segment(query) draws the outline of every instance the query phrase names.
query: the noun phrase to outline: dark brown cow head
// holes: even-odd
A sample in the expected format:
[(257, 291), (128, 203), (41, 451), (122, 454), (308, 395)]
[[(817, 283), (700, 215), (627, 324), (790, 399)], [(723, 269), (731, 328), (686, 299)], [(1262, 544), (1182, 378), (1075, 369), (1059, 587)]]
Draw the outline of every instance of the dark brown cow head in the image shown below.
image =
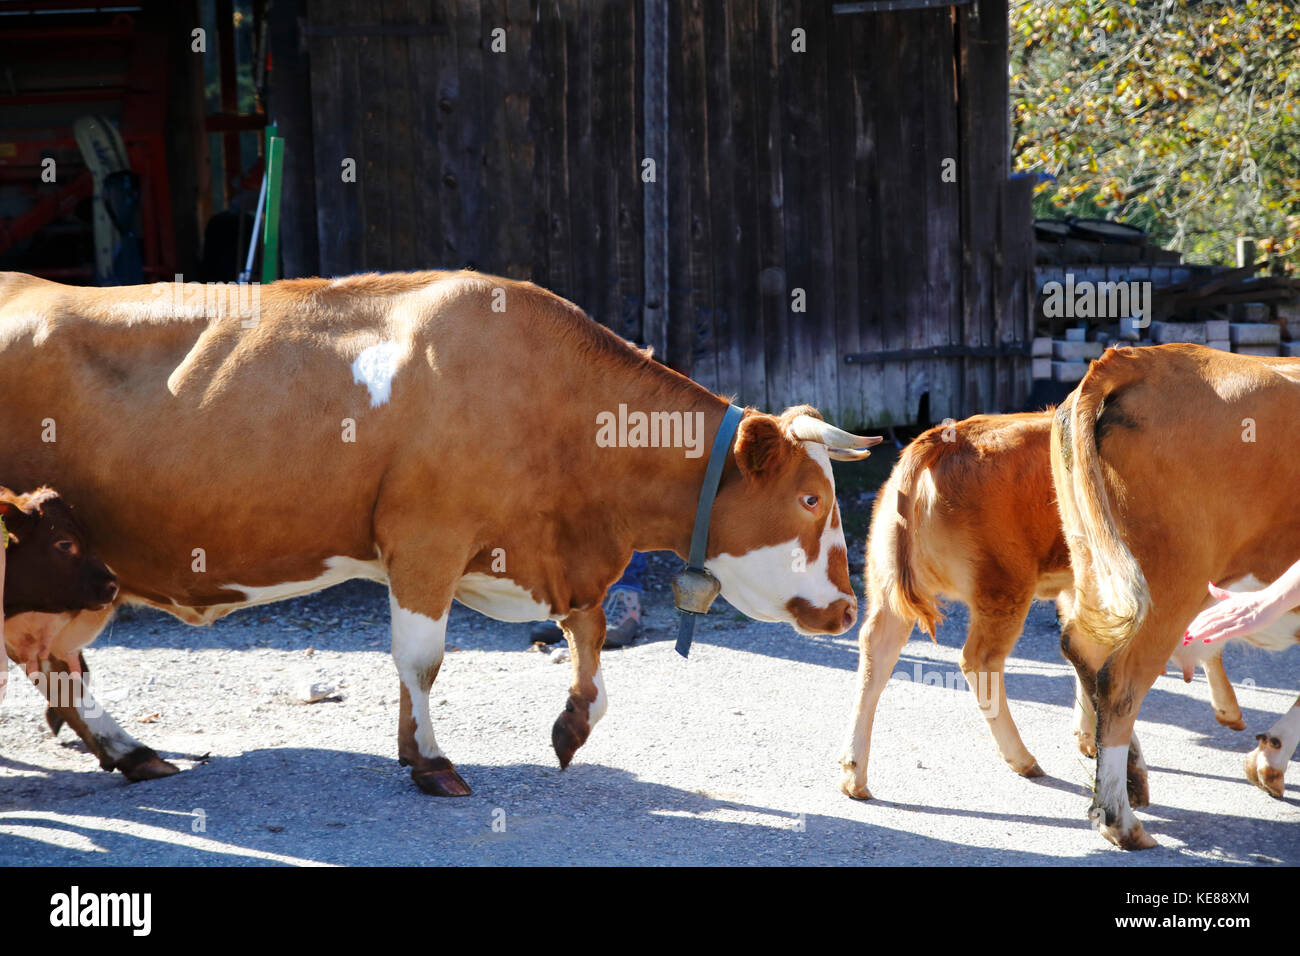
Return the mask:
[(4, 613), (6, 617), (25, 612), (56, 613), (103, 608), (117, 597), (118, 587), (115, 576), (91, 549), (87, 532), (67, 504), (51, 489), (45, 487), (24, 496), (0, 487), (0, 514), (10, 535), (4, 574)]

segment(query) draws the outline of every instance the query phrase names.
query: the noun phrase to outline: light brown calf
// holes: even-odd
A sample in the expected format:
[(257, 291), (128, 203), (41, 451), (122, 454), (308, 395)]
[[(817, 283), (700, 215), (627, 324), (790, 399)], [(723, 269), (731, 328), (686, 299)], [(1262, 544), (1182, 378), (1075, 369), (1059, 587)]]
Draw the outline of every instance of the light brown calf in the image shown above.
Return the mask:
[[(841, 789), (852, 798), (870, 799), (867, 780), (870, 737), (876, 705), (915, 624), (934, 638), (941, 599), (960, 601), (970, 609), (970, 625), (959, 663), (1004, 759), (1017, 773), (1030, 778), (1044, 773), (1023, 742), (1008, 709), (1003, 677), (1004, 661), (1020, 635), (1032, 600), (1067, 600), (1071, 578), (1068, 553), (1054, 499), (1049, 458), (1051, 412), (1008, 415), (982, 415), (928, 430), (907, 447), (876, 499), (866, 554), (865, 590), (869, 608), (860, 631), (859, 691), (843, 758)], [(1219, 723), (1244, 730), (1241, 712), (1217, 653), (1203, 661)], [(1084, 754), (1095, 755), (1094, 718), (1089, 698), (1076, 687), (1076, 734)], [(1178, 659), (1189, 680), (1194, 662)]]
[[(1300, 360), (1250, 358), (1191, 345), (1109, 349), (1055, 414), (1050, 458), (1073, 569), (1073, 614), (1066, 651), (1094, 698), (1098, 719), (1097, 779), (1090, 817), (1106, 839), (1127, 850), (1155, 846), (1132, 811), (1146, 799), (1146, 768), (1132, 730), (1143, 699), (1205, 600), (1207, 580), (1251, 590), (1274, 580), (1300, 557), (1300, 512), (1294, 500), (1300, 477)], [(1246, 776), (1275, 796), (1281, 796), (1283, 770), (1300, 740), (1300, 704), (1259, 737), (1260, 745), (1247, 759)], [(1241, 639), (1274, 651), (1297, 642), (1300, 615), (1293, 613), (1267, 629)], [(1187, 650), (1207, 655), (1220, 645), (1192, 644)]]

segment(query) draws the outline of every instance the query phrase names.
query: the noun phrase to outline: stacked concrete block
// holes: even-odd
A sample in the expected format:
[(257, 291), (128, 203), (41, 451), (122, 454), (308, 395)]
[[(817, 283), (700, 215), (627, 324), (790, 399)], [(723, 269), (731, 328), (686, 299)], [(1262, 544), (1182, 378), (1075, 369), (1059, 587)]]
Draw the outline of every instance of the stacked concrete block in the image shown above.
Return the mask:
[(1206, 322), (1153, 322), (1150, 328), (1151, 340), (1157, 344), (1163, 344), (1181, 342), (1200, 344), (1205, 344), (1207, 340), (1206, 333)]
[(1207, 346), (1224, 351), (1231, 351), (1230, 328), (1230, 320), (1207, 320), (1204, 324)]
[(1033, 379), (1038, 380), (1043, 379), (1050, 380), (1052, 376), (1052, 341), (1050, 337), (1042, 336), (1033, 339), (1031, 343), (1031, 374)]

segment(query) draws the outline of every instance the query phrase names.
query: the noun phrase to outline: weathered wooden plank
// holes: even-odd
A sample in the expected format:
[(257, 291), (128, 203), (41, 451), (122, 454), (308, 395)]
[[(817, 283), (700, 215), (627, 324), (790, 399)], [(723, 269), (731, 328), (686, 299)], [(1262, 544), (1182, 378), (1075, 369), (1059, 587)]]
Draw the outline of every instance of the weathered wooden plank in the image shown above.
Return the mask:
[[(875, 114), (878, 167), (872, 183), (876, 196), (876, 213), (869, 220), (877, 236), (878, 278), (871, 293), (879, 298), (879, 336), (882, 349), (907, 348), (905, 301), (908, 260), (915, 258), (908, 235), (914, 231), (915, 197), (907, 195), (912, 159), (903, 140), (902, 118), (895, 104), (907, 99), (907, 88), (913, 79), (899, 64), (910, 54), (905, 12), (877, 14), (881, 25), (876, 33), (875, 58), (871, 67), (872, 87), (866, 107)], [(885, 363), (880, 371), (881, 391), (878, 422), (889, 425), (909, 420), (907, 396), (908, 369), (903, 363)], [(890, 69), (880, 69), (880, 63), (890, 63)]]
[(509, 45), (502, 91), (503, 99), (502, 110), (505, 120), (505, 147), (509, 157), (504, 163), (505, 175), (509, 176), (512, 201), (504, 229), (505, 248), (499, 256), (505, 275), (517, 279), (533, 279), (535, 266), (532, 257), (533, 244), (532, 233), (543, 200), (534, 194), (533, 181), (537, 147), (529, 134), (529, 113), (533, 97), (530, 62), (536, 17), (531, 0), (505, 0), (504, 6)]
[(634, 5), (611, 5), (609, 45), (613, 52), (611, 74), (611, 94), (613, 101), (610, 163), (617, 187), (616, 206), (616, 263), (619, 321), (618, 331), (626, 338), (639, 342), (646, 342), (642, 322), (644, 281), (642, 184), (640, 178), (640, 162), (643, 156), (640, 146), (641, 125), (638, 52), (641, 41), (641, 30)]
[(689, 184), (686, 222), (682, 224), (688, 253), (685, 280), (687, 294), (684, 298), (685, 313), (675, 317), (689, 332), (690, 373), (693, 378), (710, 389), (718, 389), (717, 341), (714, 324), (713, 291), (713, 264), (717, 251), (711, 239), (708, 133), (709, 119), (706, 55), (702, 0), (681, 0), (683, 34), (679, 60), (682, 86), (682, 110), (674, 124), (684, 129), (683, 150), (676, 155)]
[[(960, 49), (959, 106), (961, 111), (963, 207), (963, 338), (969, 344), (990, 345), (996, 341), (996, 322), (1001, 308), (995, 301), (996, 243), (989, 240), (997, 235), (1001, 184), (1005, 178), (1006, 80), (1005, 50), (1007, 13), (1005, 0), (979, 0), (978, 4), (958, 10)], [(994, 409), (996, 360), (970, 359), (966, 361), (964, 414)]]
[(408, 72), (413, 84), (411, 103), (412, 133), (410, 162), (413, 168), (412, 190), (407, 198), (414, 218), (414, 258), (425, 268), (441, 268), (449, 265), (441, 204), (444, 188), (442, 182), (444, 135), (443, 125), (445, 114), (440, 105), (438, 71), (450, 39), (433, 35), (432, 29), (444, 13), (425, 3), (417, 3), (413, 10), (413, 23), (431, 30), (408, 38)]
[(818, 159), (821, 151), (810, 130), (814, 125), (815, 94), (811, 84), (816, 78), (810, 59), (821, 59), (814, 54), (792, 51), (790, 32), (796, 26), (807, 32), (805, 14), (797, 0), (784, 0), (774, 27), (774, 46), (780, 69), (781, 136), (772, 145), (781, 151), (783, 235), (782, 239), (786, 289), (782, 308), (789, 322), (786, 330), (787, 392), (778, 399), (781, 406), (800, 403), (821, 404), (817, 378), (819, 345), (816, 324), (825, 313), (834, 288), (813, 274), (811, 222), (816, 214), (814, 177), (819, 173)]
[(717, 249), (713, 264), (713, 317), (718, 392), (745, 394), (743, 338), (744, 334), (737, 296), (741, 274), (750, 275), (747, 263), (739, 262), (737, 193), (733, 185), (737, 170), (737, 149), (733, 129), (733, 73), (727, 8), (720, 4), (709, 3), (704, 6), (703, 13), (708, 91), (707, 153), (708, 157), (710, 232)]
[[(356, 45), (357, 88), (360, 110), (357, 119), (353, 135), (364, 142), (364, 162), (358, 162), (358, 185), (365, 211), (365, 227), (360, 257), (355, 264), (367, 270), (383, 271), (393, 268), (390, 228), (392, 189), (391, 175), (392, 149), (388, 137), (389, 100), (383, 37), (362, 35), (350, 41)], [(370, 18), (377, 16), (372, 4), (364, 4)], [(359, 3), (354, 8), (359, 15), (363, 5)]]
[(668, 111), (671, 98), (669, 64), (670, 0), (641, 0), (643, 43), (641, 57), (642, 120), (644, 157), (655, 164), (654, 182), (642, 182), (643, 214), (642, 248), (644, 265), (643, 335), (661, 361), (674, 362), (669, 339), (670, 307), (669, 223), (671, 218), (672, 186), (669, 141), (671, 133)]
[[(375, 91), (387, 100), (386, 159), (385, 178), (390, 187), (389, 218), (389, 253), (386, 268), (405, 270), (429, 267), (417, 248), (415, 210), (410, 198), (416, 192), (413, 161), (415, 154), (412, 91), (414, 84), (410, 69), (410, 37), (390, 36), (381, 40), (387, 87)], [(384, 23), (408, 25), (416, 23), (421, 5), (417, 0), (382, 0)]]
[[(357, 42), (349, 37), (313, 37), (310, 41), (313, 92), (313, 128), (316, 150), (317, 237), (320, 254), (320, 270), (323, 275), (349, 274), (362, 268), (365, 227), (365, 206), (362, 200), (365, 142), (347, 118), (359, 116), (362, 110), (356, 52)], [(323, 0), (312, 8), (312, 24), (331, 25), (347, 22), (353, 5), (347, 0)], [(355, 162), (356, 182), (343, 182), (343, 164), (346, 159)]]
[(780, 145), (782, 137), (781, 68), (778, 53), (778, 29), (773, 4), (760, 2), (757, 6), (756, 28), (753, 35), (755, 58), (753, 85), (755, 100), (755, 163), (757, 192), (755, 205), (761, 273), (757, 276), (764, 322), (764, 350), (766, 374), (766, 408), (779, 410), (787, 405), (792, 394), (789, 344), (791, 325), (789, 285), (785, 271), (783, 167)]
[(462, 262), (465, 267), (490, 271), (487, 223), (489, 202), (484, 164), (485, 149), (489, 136), (490, 123), (484, 115), (484, 58), (490, 55), (488, 37), (484, 35), (480, 0), (453, 0), (454, 17), (452, 22), (458, 79), (456, 105), (454, 113), (455, 131), (454, 139), (457, 165), (454, 192), (459, 201), (459, 243)]
[(853, 64), (863, 28), (859, 17), (851, 17), (833, 22), (827, 45), (829, 61), (828, 100), (837, 104), (836, 121), (829, 124), (830, 169), (829, 184), (834, 199), (832, 212), (835, 319), (835, 357), (838, 380), (838, 405), (841, 424), (856, 428), (865, 423), (864, 392), (868, 372), (866, 366), (844, 364), (843, 355), (862, 352), (861, 306), (857, 215), (863, 201), (857, 178), (856, 151), (861, 138), (858, 134), (861, 120), (859, 72)]
[(739, 393), (741, 402), (766, 407), (765, 320), (758, 288), (762, 262), (759, 249), (759, 234), (756, 224), (746, 212), (754, 207), (758, 179), (753, 159), (758, 146), (756, 139), (756, 112), (767, 105), (755, 102), (752, 79), (755, 68), (754, 37), (756, 29), (756, 7), (759, 0), (737, 0), (729, 6), (730, 16), (727, 23), (727, 46), (730, 56), (730, 94), (732, 137), (736, 158), (729, 174), (737, 216), (733, 248), (736, 265), (736, 284), (724, 295), (734, 315), (732, 327), (738, 329), (741, 342), (741, 379)]
[[(941, 345), (960, 342), (960, 285), (955, 281), (960, 269), (960, 183), (949, 181), (945, 177), (948, 161), (957, 159), (957, 113), (955, 104), (952, 46), (954, 42), (952, 19), (949, 11), (927, 11), (924, 15), (927, 25), (922, 80), (927, 164), (926, 187), (927, 226), (926, 259), (926, 313), (930, 326), (927, 344)], [(959, 415), (958, 402), (960, 382), (959, 363), (949, 359), (930, 363), (930, 418), (937, 422)]]

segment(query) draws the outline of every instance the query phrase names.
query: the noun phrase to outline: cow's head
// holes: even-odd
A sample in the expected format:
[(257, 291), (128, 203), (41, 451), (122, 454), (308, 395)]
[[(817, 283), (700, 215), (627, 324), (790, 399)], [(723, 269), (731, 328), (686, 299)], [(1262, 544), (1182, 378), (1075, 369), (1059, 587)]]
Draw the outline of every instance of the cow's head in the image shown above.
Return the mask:
[(0, 487), (0, 514), (10, 535), (4, 578), (4, 610), (7, 615), (29, 612), (55, 613), (104, 608), (116, 598), (119, 589), (115, 576), (90, 548), (87, 532), (67, 504), (52, 489), (44, 488), (23, 496)]
[(858, 605), (850, 582), (845, 540), (836, 497), (830, 460), (863, 460), (880, 438), (860, 438), (829, 425), (808, 405), (789, 409), (778, 417), (747, 409), (732, 445), (736, 469), (728, 468), (715, 505), (706, 568), (720, 581), (722, 597), (752, 619), (787, 622), (803, 633), (842, 633), (854, 624)]

